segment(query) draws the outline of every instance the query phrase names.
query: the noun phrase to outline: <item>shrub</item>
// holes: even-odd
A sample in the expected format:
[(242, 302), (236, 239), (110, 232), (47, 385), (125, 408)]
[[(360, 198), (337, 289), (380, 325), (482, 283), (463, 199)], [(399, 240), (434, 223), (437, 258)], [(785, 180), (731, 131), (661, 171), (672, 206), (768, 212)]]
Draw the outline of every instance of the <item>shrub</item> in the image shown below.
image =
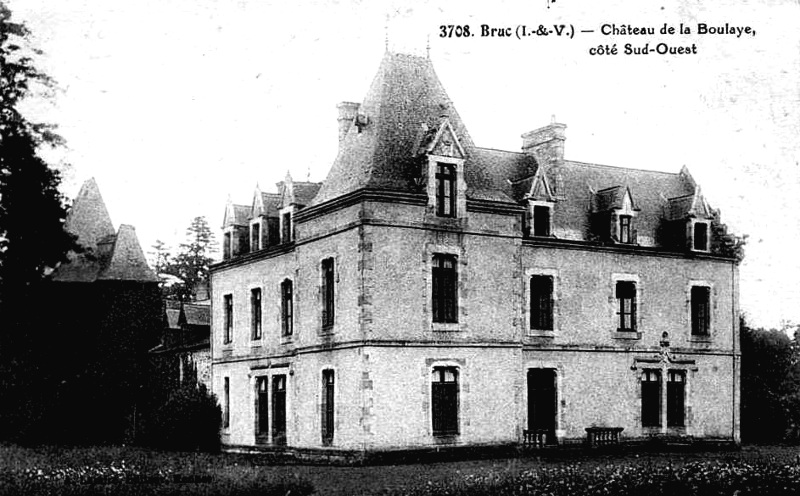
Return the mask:
[(164, 404), (155, 411), (148, 430), (148, 438), (152, 446), (166, 449), (181, 450), (199, 450), (213, 452), (218, 451), (220, 446), (219, 432), (221, 419), (221, 412), (214, 395), (209, 393), (203, 384), (189, 383), (181, 386), (170, 395)]

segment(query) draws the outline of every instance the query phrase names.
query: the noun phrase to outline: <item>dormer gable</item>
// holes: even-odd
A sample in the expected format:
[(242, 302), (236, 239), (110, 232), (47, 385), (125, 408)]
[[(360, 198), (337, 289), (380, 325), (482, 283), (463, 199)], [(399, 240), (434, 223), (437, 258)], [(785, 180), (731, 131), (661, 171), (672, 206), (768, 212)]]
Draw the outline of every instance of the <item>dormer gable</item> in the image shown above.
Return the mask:
[(678, 248), (683, 247), (691, 251), (709, 252), (711, 245), (712, 222), (715, 213), (706, 201), (699, 186), (695, 185), (693, 193), (679, 197), (668, 199), (665, 210), (667, 243)]
[(625, 185), (617, 185), (596, 191), (591, 193), (591, 225), (592, 235), (604, 241), (626, 244), (637, 244), (637, 237), (636, 218), (640, 210), (637, 206), (629, 186)]
[(415, 146), (414, 156), (425, 154), (464, 160), (466, 158), (466, 154), (459, 138), (452, 125), (449, 117), (442, 117), (437, 128), (429, 130), (425, 123), (420, 124), (420, 131), (416, 148)]
[(543, 167), (538, 167), (531, 182), (530, 191), (526, 194), (525, 198), (530, 200), (546, 202), (556, 202), (556, 197)]
[(223, 260), (228, 259), (249, 251), (249, 219), (253, 206), (234, 204), (229, 197), (227, 204), (223, 220)]

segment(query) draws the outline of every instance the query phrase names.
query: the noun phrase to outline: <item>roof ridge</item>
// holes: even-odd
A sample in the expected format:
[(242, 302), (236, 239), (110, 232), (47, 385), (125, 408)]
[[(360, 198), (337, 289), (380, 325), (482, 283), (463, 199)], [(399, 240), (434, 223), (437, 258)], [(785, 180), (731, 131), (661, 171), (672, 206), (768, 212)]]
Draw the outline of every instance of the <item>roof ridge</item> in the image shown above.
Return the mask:
[(573, 160), (565, 160), (564, 163), (569, 164), (585, 166), (590, 167), (605, 168), (621, 170), (628, 171), (636, 171), (652, 173), (664, 174), (674, 176), (678, 176), (681, 174), (678, 172), (671, 172), (659, 170), (655, 170), (639, 168), (619, 166), (615, 166), (603, 164), (598, 164), (579, 161)]

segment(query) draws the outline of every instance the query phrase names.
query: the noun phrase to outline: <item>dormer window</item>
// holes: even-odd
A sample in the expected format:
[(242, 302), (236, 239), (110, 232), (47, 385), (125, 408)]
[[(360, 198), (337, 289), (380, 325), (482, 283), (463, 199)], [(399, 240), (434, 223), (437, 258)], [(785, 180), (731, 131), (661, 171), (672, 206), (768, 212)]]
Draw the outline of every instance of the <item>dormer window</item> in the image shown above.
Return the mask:
[(232, 248), (231, 250), (232, 238), (232, 233), (229, 231), (225, 231), (223, 237), (223, 259), (226, 260), (231, 258)]
[(287, 243), (293, 240), (292, 220), (292, 216), (291, 211), (287, 211), (282, 214), (281, 219), (281, 243)]
[(535, 205), (533, 208), (533, 213), (532, 217), (533, 221), (532, 232), (533, 236), (550, 236), (551, 232), (551, 207), (543, 205)]
[(704, 222), (695, 222), (693, 226), (693, 249), (697, 251), (708, 251), (708, 224)]
[(456, 217), (456, 173), (455, 166), (451, 164), (437, 163), (437, 167), (435, 176), (436, 182), (436, 215), (442, 217)]
[(257, 251), (261, 249), (261, 225), (260, 220), (251, 224), (251, 235), (250, 248), (253, 252)]
[(619, 215), (619, 241), (622, 243), (633, 243), (632, 228), (632, 217), (629, 215)]

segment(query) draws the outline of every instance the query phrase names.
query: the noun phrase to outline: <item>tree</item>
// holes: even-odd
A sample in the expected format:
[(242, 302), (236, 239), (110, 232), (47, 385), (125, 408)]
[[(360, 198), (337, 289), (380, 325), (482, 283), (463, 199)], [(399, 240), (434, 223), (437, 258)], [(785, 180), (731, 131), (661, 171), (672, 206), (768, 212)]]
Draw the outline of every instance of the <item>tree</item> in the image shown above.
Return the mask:
[(798, 352), (798, 335), (791, 339), (787, 333), (788, 329), (770, 330), (750, 328), (742, 317), (740, 327), (741, 335), (742, 369), (741, 368), (742, 437), (744, 442), (776, 442), (788, 440), (797, 440), (800, 433), (800, 364)]
[(20, 433), (20, 425), (37, 415), (38, 393), (47, 374), (34, 340), (37, 315), (41, 314), (37, 293), (48, 269), (65, 260), (69, 250), (77, 248), (74, 238), (63, 229), (66, 216), (65, 200), (59, 191), (60, 176), (39, 154), (44, 147), (58, 147), (64, 142), (54, 131), (54, 126), (32, 121), (20, 111), (21, 104), (31, 98), (43, 97), (54, 85), (53, 81), (35, 67), (33, 57), (42, 53), (28, 43), (29, 29), (22, 23), (12, 20), (12, 13), (4, 2), (0, 0), (0, 319), (3, 331), (0, 335), (0, 396), (3, 400), (0, 410), (0, 427), (7, 432)]
[(216, 246), (214, 236), (205, 217), (199, 216), (194, 218), (192, 222), (186, 231), (187, 242), (180, 244), (179, 253), (168, 261), (163, 272), (178, 278), (183, 282), (165, 289), (165, 296), (172, 296), (184, 301), (192, 299), (200, 286), (208, 282), (209, 266), (213, 261), (212, 254), (216, 253)]

